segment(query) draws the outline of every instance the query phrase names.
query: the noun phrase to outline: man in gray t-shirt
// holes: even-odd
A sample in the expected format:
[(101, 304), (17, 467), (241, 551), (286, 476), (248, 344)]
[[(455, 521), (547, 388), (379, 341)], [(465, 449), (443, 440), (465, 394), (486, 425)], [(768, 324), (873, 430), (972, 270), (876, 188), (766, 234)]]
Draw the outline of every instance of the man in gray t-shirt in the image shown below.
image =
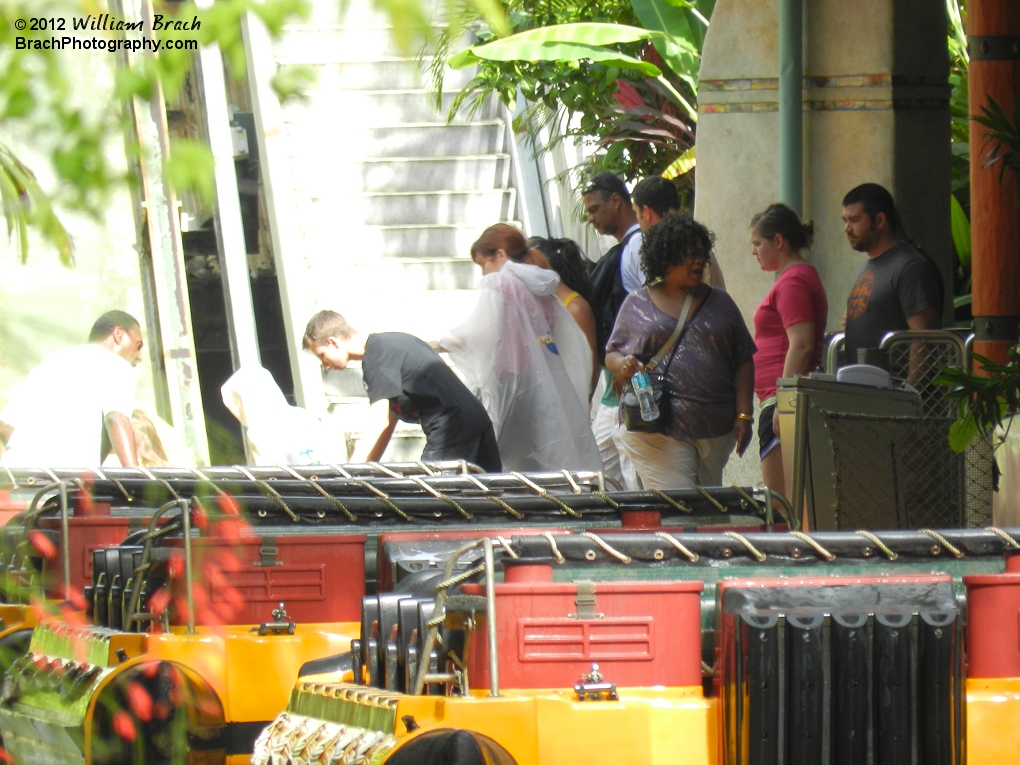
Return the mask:
[(857, 349), (879, 347), (882, 338), (887, 332), (910, 329), (934, 329), (938, 327), (942, 306), (942, 279), (931, 260), (908, 243), (901, 241), (897, 233), (897, 216), (892, 198), (887, 190), (876, 184), (864, 184), (848, 192), (843, 202), (844, 229), (851, 247), (857, 251), (867, 253), (868, 257), (848, 298), (846, 316), (845, 363), (857, 363)]

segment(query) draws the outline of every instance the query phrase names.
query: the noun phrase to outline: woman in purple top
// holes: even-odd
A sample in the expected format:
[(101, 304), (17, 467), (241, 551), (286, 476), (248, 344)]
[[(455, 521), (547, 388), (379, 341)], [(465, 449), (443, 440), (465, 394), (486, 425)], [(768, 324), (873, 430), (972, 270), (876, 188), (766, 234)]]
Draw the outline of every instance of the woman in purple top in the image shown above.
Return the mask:
[(688, 294), (693, 299), (683, 333), (652, 374), (665, 382), (670, 401), (671, 421), (664, 433), (625, 432), (623, 440), (645, 488), (688, 488), (721, 485), (723, 469), (734, 447), (741, 456), (751, 439), (755, 346), (737, 306), (729, 295), (704, 283), (704, 271), (712, 251), (714, 237), (707, 228), (683, 214), (669, 215), (646, 232), (640, 255), (649, 285), (630, 294), (622, 306), (607, 348), (606, 365), (621, 386), (648, 362), (672, 336)]

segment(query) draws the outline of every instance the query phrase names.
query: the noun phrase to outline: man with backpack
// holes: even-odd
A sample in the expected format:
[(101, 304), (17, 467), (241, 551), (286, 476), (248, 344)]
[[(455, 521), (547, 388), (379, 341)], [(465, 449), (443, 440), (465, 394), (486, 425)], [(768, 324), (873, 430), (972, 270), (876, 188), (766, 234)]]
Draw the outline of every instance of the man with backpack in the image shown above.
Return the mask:
[[(599, 234), (613, 236), (618, 242), (595, 264), (592, 274), (592, 306), (596, 322), (597, 351), (600, 365), (604, 367), (605, 349), (621, 305), (629, 293), (644, 285), (644, 275), (640, 261), (642, 235), (631, 201), (630, 194), (623, 180), (611, 173), (600, 173), (592, 178), (584, 188), (582, 198), (588, 221)], [(635, 470), (622, 445), (618, 415), (619, 401), (613, 388), (611, 377), (604, 369), (605, 393), (593, 408), (592, 426), (602, 459), (604, 472), (630, 490), (639, 488)]]

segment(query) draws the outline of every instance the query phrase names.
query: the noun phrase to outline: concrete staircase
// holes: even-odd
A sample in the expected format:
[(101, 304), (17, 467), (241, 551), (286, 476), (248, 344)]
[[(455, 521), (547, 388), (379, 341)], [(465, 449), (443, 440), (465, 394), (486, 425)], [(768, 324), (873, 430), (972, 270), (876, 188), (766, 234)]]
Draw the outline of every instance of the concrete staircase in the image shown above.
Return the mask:
[(354, 245), (341, 255), (344, 263), (403, 292), (467, 290), (476, 284), (478, 268), (469, 259), (469, 246), (486, 225), (515, 218), (516, 192), (511, 185), (511, 158), (504, 112), (497, 102), (486, 103), (471, 117), (460, 116), (447, 125), (446, 112), (455, 94), (473, 73), (449, 71), (439, 110), (424, 85), (419, 59), (401, 55), (392, 42), (390, 29), (360, 0), (353, 1), (344, 18), (336, 18), (336, 0), (316, 0), (312, 24), (290, 27), (275, 52), (278, 63), (313, 65), (319, 79), (308, 101), (287, 106), (284, 113), (294, 169), (302, 176), (293, 183), (303, 225), (303, 241), (321, 251), (335, 249), (339, 233)]
[[(374, 13), (366, 0), (355, 0), (341, 17), (336, 0), (314, 0), (309, 22), (287, 27), (284, 38), (273, 46), (278, 65), (312, 65), (319, 77), (307, 100), (283, 107), (287, 170), (275, 179), (276, 196), (292, 208), (291, 239), (284, 248), (287, 287), (296, 324), (303, 305), (308, 315), (323, 307), (337, 310), (364, 331), (406, 331), (428, 340), (439, 339), (443, 330), (462, 321), (472, 302), (480, 270), (470, 259), (469, 247), (487, 225), (518, 218), (513, 169), (514, 144), (503, 108), (496, 102), (486, 103), (470, 117), (459, 116), (447, 124), (447, 106), (473, 72), (448, 71), (440, 110), (435, 107), (418, 58), (399, 53), (384, 19)], [(350, 436), (356, 439), (364, 403), (359, 369), (352, 368), (325, 381), (332, 410)], [(412, 456), (421, 443), (419, 430), (400, 428), (392, 457)]]

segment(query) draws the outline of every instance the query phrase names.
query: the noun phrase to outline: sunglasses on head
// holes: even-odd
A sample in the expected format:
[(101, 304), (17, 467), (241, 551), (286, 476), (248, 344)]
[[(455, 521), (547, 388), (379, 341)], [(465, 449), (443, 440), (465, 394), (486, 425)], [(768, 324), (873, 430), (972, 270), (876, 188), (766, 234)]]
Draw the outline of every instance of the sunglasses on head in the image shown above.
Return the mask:
[(620, 194), (621, 192), (619, 187), (613, 186), (605, 181), (601, 180), (597, 180), (591, 182), (584, 187), (583, 194), (591, 193), (598, 190), (605, 191), (610, 194)]

